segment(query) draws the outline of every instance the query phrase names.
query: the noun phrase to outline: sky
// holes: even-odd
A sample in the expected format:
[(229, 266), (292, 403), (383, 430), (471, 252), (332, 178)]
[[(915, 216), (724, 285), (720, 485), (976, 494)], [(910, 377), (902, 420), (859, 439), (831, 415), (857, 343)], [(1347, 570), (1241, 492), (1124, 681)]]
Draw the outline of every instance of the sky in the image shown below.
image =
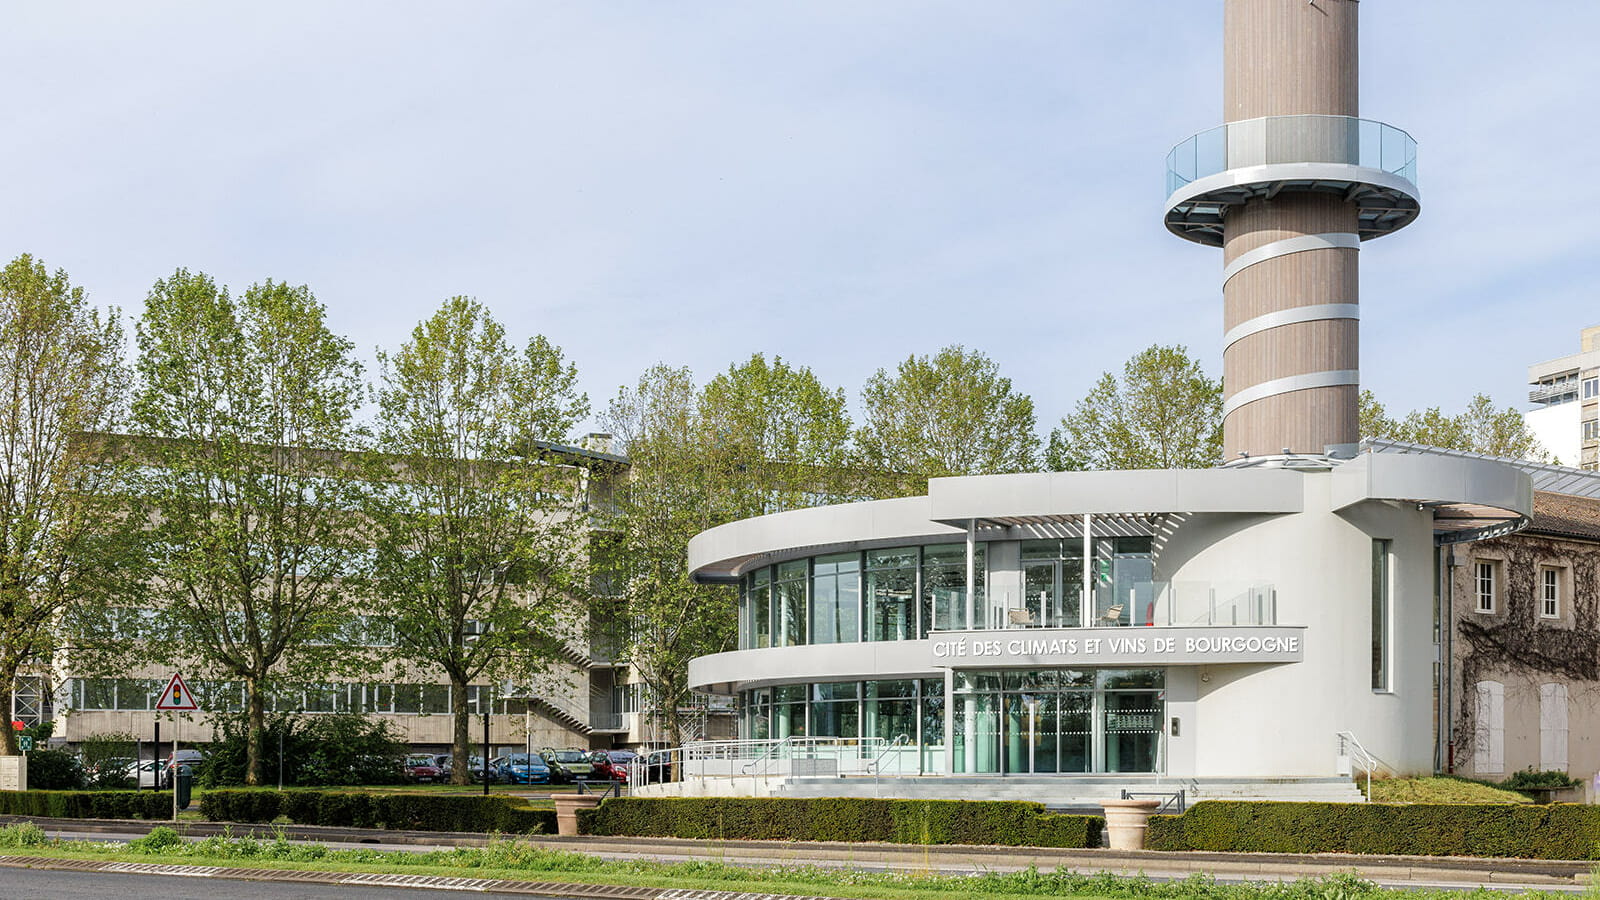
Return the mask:
[[(365, 360), (399, 345), (447, 296), (477, 296), (519, 342), (538, 332), (564, 348), (596, 408), (657, 361), (691, 368), (701, 382), (757, 351), (809, 367), (853, 401), (872, 372), (955, 343), (984, 352), (1034, 401), (1045, 434), (1107, 372), (1151, 344), (1181, 344), (1220, 374), (1221, 253), (1172, 237), (1161, 224), (1167, 149), (1221, 121), (1221, 0), (906, 2), (899, 0), (384, 2), (6, 2), (0, 29), (0, 82), (8, 86), (0, 128), (0, 259), (29, 252), (84, 286), (94, 302), (135, 317), (151, 284), (182, 266), (239, 289), (266, 279), (308, 284)], [(1600, 322), (1600, 255), (1592, 232), (1600, 222), (1600, 3), (1370, 2), (1362, 4), (1362, 115), (1408, 130), (1419, 142), (1420, 219), (1362, 250), (1362, 382), (1395, 412), (1430, 406), (1458, 412), (1475, 392), (1523, 409), (1528, 364), (1578, 351), (1578, 330)]]

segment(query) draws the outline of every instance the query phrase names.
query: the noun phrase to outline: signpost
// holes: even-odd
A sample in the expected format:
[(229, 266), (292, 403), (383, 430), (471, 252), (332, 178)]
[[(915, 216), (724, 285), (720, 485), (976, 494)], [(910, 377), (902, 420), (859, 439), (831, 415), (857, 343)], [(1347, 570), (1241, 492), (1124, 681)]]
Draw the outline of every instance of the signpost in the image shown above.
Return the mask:
[[(154, 706), (157, 711), (182, 712), (198, 712), (199, 708), (186, 684), (179, 673), (174, 673)], [(176, 821), (178, 816), (179, 765), (177, 755), (179, 742), (178, 737), (178, 719), (175, 715), (171, 762), (173, 820)], [(159, 784), (160, 768), (158, 764), (156, 775)], [(160, 750), (157, 744), (157, 755)]]
[(19, 735), (17, 739), (19, 751), (23, 753), (31, 752), (34, 748), (34, 737), (27, 735)]

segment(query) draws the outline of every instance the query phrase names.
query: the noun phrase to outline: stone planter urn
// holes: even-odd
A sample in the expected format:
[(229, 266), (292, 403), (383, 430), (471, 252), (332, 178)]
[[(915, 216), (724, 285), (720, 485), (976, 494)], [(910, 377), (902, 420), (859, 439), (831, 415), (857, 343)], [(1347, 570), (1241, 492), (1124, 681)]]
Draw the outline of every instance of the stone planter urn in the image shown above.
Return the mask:
[(1148, 817), (1161, 805), (1159, 800), (1116, 799), (1102, 801), (1105, 816), (1110, 849), (1119, 850), (1143, 850)]
[(603, 797), (598, 794), (559, 794), (554, 796), (558, 833), (562, 836), (576, 836), (580, 834), (577, 817), (578, 810), (597, 808)]

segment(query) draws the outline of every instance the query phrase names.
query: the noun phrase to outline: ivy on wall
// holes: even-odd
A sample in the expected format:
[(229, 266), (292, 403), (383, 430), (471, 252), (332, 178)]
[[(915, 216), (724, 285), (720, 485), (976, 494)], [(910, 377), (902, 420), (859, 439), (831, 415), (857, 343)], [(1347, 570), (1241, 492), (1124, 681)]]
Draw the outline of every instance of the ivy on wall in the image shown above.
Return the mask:
[[(1545, 536), (1521, 534), (1472, 544), (1468, 563), (1454, 572), (1457, 671), (1459, 675), (1454, 738), (1457, 762), (1471, 759), (1476, 731), (1476, 684), (1485, 680), (1523, 680), (1534, 688), (1557, 677), (1567, 682), (1570, 693), (1600, 687), (1600, 553), (1593, 543)], [(1493, 614), (1476, 613), (1475, 563), (1480, 560), (1499, 560), (1501, 582)], [(1559, 618), (1541, 618), (1540, 570), (1551, 565), (1567, 569)]]

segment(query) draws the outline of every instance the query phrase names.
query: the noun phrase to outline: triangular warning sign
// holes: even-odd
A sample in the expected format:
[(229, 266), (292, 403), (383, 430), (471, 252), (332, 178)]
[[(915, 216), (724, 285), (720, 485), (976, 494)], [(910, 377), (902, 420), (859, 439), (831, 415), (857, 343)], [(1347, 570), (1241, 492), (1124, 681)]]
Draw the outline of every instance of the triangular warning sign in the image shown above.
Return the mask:
[(155, 706), (155, 710), (170, 711), (198, 711), (199, 707), (180, 674), (175, 673), (169, 681)]

